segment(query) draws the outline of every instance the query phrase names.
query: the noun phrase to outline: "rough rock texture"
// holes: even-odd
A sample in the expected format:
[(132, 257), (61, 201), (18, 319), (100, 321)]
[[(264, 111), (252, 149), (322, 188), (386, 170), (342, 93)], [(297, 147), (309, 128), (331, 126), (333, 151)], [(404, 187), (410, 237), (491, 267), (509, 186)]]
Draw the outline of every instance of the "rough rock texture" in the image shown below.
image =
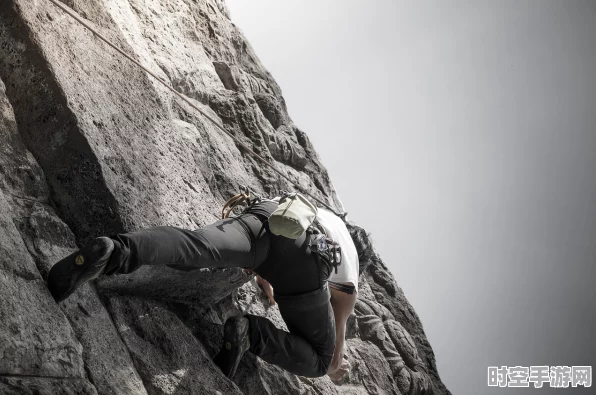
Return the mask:
[(0, 394), (44, 395), (97, 395), (95, 388), (87, 381), (83, 379), (52, 378), (32, 377), (22, 377), (0, 376)]
[[(261, 164), (199, 114), (46, 0), (5, 0), (0, 3), (0, 394), (400, 394), (449, 394), (438, 376), (433, 353), (417, 316), (382, 261), (370, 266), (361, 278), (361, 297), (349, 322), (347, 352), (353, 368), (338, 386), (328, 378), (308, 379), (292, 375), (251, 355), (245, 356), (232, 383), (210, 362), (220, 344), (224, 319), (241, 311), (270, 317), (281, 329), (285, 327), (276, 307), (267, 307), (267, 301), (242, 270), (200, 270), (189, 272), (145, 267), (131, 275), (107, 278), (85, 286), (59, 306), (54, 303), (43, 281), (52, 264), (96, 236), (131, 231), (150, 226), (169, 225), (194, 229), (217, 220), (222, 204), (243, 184), (267, 196), (293, 187)], [(297, 128), (289, 117), (281, 91), (232, 22), (223, 0), (66, 0), (67, 4), (102, 33), (218, 120), (230, 132), (302, 186), (337, 208), (340, 204), (330, 180), (306, 134)]]

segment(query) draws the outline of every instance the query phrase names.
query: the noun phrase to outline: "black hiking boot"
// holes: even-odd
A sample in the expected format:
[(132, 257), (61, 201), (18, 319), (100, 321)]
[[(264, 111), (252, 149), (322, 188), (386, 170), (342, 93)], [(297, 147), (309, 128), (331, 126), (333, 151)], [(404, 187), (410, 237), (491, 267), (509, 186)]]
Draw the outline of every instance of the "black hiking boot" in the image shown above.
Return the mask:
[(93, 240), (80, 250), (72, 254), (61, 260), (52, 267), (48, 276), (48, 287), (56, 302), (61, 302), (69, 296), (80, 286), (86, 282), (99, 276), (103, 271), (108, 262), (114, 247), (114, 243), (110, 238), (104, 237), (99, 237)]
[(224, 331), (223, 344), (221, 349), (214, 359), (215, 364), (219, 367), (226, 376), (231, 379), (234, 375), (241, 359), (244, 353), (250, 348), (249, 329), (249, 319), (243, 316), (229, 318), (224, 325)]

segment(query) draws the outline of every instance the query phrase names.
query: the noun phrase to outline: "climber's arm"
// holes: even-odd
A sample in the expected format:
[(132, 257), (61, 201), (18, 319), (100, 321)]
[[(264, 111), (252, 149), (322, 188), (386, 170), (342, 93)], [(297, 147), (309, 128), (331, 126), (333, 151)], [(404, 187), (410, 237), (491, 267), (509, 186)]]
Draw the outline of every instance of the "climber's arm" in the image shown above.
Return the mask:
[(273, 288), (270, 283), (261, 277), (257, 275), (256, 276), (256, 280), (258, 285), (263, 291), (268, 298), (270, 302), (271, 305), (277, 304), (276, 303), (274, 299)]
[(244, 272), (249, 275), (255, 275), (257, 284), (269, 299), (271, 305), (277, 304), (276, 303), (274, 299), (273, 288), (270, 283), (255, 273), (253, 270), (249, 269), (244, 269)]
[[(355, 306), (357, 297), (357, 293), (355, 292), (351, 295), (333, 288), (330, 288), (331, 294), (331, 302), (334, 313), (336, 326), (336, 341), (335, 350), (330, 368), (329, 369), (328, 374), (332, 380), (339, 380), (349, 369), (349, 364), (347, 360), (344, 360), (344, 352), (346, 328), (347, 321)], [(353, 284), (346, 283), (346, 285), (351, 285)]]

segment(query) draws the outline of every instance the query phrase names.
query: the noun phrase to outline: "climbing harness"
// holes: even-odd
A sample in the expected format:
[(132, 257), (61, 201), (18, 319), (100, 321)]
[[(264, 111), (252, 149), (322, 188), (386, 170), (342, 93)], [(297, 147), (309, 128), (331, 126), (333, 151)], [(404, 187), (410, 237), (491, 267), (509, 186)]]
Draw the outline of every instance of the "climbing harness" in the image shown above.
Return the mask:
[(111, 47), (143, 70), (151, 76), (186, 103), (201, 114), (210, 121), (221, 131), (233, 139), (238, 144), (248, 152), (272, 169), (276, 173), (297, 187), (297, 189), (310, 197), (320, 204), (327, 208), (332, 212), (345, 221), (346, 212), (338, 213), (326, 203), (302, 188), (298, 183), (292, 180), (286, 175), (280, 171), (272, 164), (252, 150), (245, 144), (219, 124), (216, 120), (189, 100), (188, 98), (179, 92), (149, 69), (144, 66), (98, 32), (81, 18), (77, 13), (71, 10), (58, 0), (48, 0), (78, 22)]
[(250, 198), (246, 195), (242, 194), (239, 194), (235, 195), (227, 201), (222, 209), (222, 219), (228, 218), (230, 214), (233, 210), (235, 208), (239, 205), (245, 203)]
[(311, 253), (315, 254), (320, 263), (322, 263), (327, 266), (329, 275), (333, 270), (337, 274), (338, 270), (338, 266), (340, 266), (342, 261), (341, 248), (339, 244), (325, 233), (322, 233), (320, 229), (324, 231), (324, 227), (320, 226), (313, 226), (309, 229), (311, 233), (311, 238), (310, 245)]
[(247, 186), (239, 185), (240, 193), (236, 194), (225, 203), (222, 209), (222, 219), (228, 218), (233, 213), (235, 209), (240, 208), (243, 204), (244, 206), (239, 214), (242, 214), (246, 212), (255, 204), (262, 201), (263, 199), (260, 194), (258, 194), (249, 187)]
[(317, 219), (318, 208), (307, 199), (307, 198), (296, 192), (284, 192), (281, 197), (277, 208), (268, 219), (270, 231), (274, 234), (283, 236), (292, 239), (297, 239), (306, 232), (310, 238), (310, 247), (311, 253), (315, 254), (319, 262), (327, 266), (329, 274), (333, 269), (337, 273), (337, 268), (341, 263), (341, 249), (338, 243), (331, 237), (327, 234), (326, 230)]
[[(267, 218), (269, 231), (273, 234), (295, 240), (307, 232), (311, 253), (315, 255), (318, 263), (324, 265), (327, 269), (327, 275), (333, 271), (337, 273), (342, 261), (341, 246), (327, 232), (324, 226), (318, 221), (317, 216), (318, 209), (305, 197), (296, 192), (282, 191), (277, 209)], [(239, 216), (247, 212), (253, 205), (263, 200), (267, 200), (256, 194), (247, 187), (240, 185), (240, 192), (228, 200), (222, 208), (222, 218), (228, 218), (235, 208), (245, 205)]]
[(355, 292), (355, 286), (353, 285), (348, 285), (331, 281), (327, 281), (330, 288), (335, 289), (344, 293), (351, 295)]
[(254, 193), (251, 189), (243, 185), (239, 185), (240, 193), (236, 194), (225, 203), (222, 209), (222, 219), (228, 218), (235, 208), (239, 207), (242, 205), (246, 205), (243, 211), (245, 211), (256, 202), (261, 200), (260, 195)]

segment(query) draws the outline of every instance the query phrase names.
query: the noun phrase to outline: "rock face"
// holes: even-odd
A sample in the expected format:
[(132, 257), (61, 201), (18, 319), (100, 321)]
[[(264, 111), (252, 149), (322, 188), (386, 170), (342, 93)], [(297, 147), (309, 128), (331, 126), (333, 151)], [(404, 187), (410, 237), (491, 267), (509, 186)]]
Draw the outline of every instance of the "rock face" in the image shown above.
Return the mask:
[[(51, 265), (94, 237), (161, 225), (195, 229), (217, 220), (222, 204), (243, 184), (266, 196), (293, 189), (197, 112), (46, 0), (5, 0), (0, 3), (0, 356), (0, 394), (367, 394), (450, 394), (438, 377), (433, 353), (417, 316), (382, 261), (369, 266), (361, 278), (361, 295), (350, 323), (347, 352), (353, 368), (338, 386), (327, 377), (312, 379), (294, 376), (253, 356), (245, 355), (233, 382), (225, 378), (210, 360), (219, 347), (224, 319), (241, 311), (264, 315), (284, 327), (276, 307), (266, 308), (266, 302), (250, 278), (239, 269), (184, 272), (144, 267), (131, 275), (104, 279), (84, 286), (58, 307), (43, 282)], [(327, 173), (308, 138), (289, 118), (281, 91), (230, 18), (222, 0), (64, 0), (68, 5), (99, 31), (211, 115), (230, 132), (302, 186), (337, 208), (340, 204)]]

